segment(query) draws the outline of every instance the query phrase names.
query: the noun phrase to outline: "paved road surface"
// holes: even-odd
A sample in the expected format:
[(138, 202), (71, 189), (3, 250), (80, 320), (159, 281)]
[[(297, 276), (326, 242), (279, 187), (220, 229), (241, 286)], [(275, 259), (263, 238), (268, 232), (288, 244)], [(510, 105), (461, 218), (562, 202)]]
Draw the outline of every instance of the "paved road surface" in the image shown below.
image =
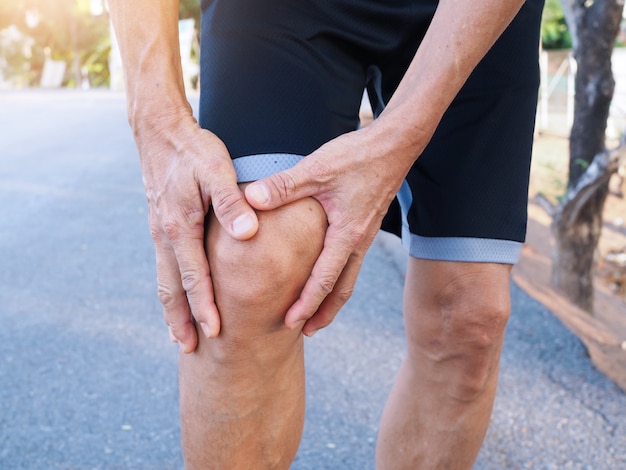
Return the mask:
[[(107, 92), (30, 91), (0, 94), (0, 380), (0, 469), (181, 469), (177, 412), (176, 347), (169, 342), (155, 295), (154, 254), (148, 232), (145, 200), (134, 146), (126, 122), (123, 96)], [(476, 469), (626, 469), (626, 395), (592, 367), (580, 342), (544, 309), (513, 285), (513, 313), (506, 339), (501, 380), (492, 423)], [(393, 238), (379, 237), (369, 253), (353, 298), (332, 326), (307, 342), (308, 390), (307, 424), (300, 451), (293, 469), (372, 470), (378, 417), (403, 353), (404, 344), (400, 305), (403, 276), (402, 251)]]

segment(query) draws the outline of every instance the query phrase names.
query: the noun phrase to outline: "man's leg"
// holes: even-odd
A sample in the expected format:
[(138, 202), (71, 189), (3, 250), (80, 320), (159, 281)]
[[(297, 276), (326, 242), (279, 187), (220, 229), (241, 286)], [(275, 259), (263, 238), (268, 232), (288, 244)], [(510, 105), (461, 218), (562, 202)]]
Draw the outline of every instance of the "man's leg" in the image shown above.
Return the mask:
[(402, 366), (383, 415), (377, 451), (377, 469), (441, 469), (450, 470), (471, 468), (479, 451), (489, 423), (496, 390), (500, 356), (506, 323), (510, 312), (510, 265), (486, 263), (463, 263), (422, 260), (410, 257), (405, 288), (404, 309), (408, 348), (407, 356)]
[(180, 357), (181, 424), (184, 457), (187, 469), (288, 469), (295, 456), (300, 442), (304, 417), (304, 374), (302, 334), (300, 330), (289, 330), (284, 325), (285, 312), (297, 298), (321, 250), (326, 227), (326, 215), (315, 199), (308, 198), (270, 212), (259, 213), (260, 230), (252, 240), (242, 242), (230, 238), (212, 215), (209, 222), (207, 249), (217, 304), (221, 317), (221, 332), (217, 338), (208, 340), (199, 332), (200, 342), (196, 352)]

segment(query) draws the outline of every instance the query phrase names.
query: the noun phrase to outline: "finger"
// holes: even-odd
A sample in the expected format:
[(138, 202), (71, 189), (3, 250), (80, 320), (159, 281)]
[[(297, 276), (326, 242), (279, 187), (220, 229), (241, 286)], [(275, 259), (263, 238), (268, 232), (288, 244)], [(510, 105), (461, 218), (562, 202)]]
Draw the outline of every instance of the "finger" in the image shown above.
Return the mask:
[(332, 234), (329, 229), (326, 236), (323, 249), (314, 266), (310, 276), (305, 285), (299, 298), (288, 311), (285, 318), (285, 325), (290, 328), (296, 328), (311, 317), (318, 309), (324, 300), (333, 290), (350, 256), (351, 249), (339, 240), (332, 240)]
[(248, 203), (242, 192), (237, 185), (234, 173), (232, 178), (218, 180), (213, 186), (211, 192), (212, 196), (211, 203), (217, 219), (227, 232), (234, 238), (240, 240), (246, 240), (255, 235), (258, 229), (258, 220), (253, 208)]
[(180, 277), (187, 299), (191, 313), (208, 338), (212, 338), (218, 335), (220, 328), (219, 314), (214, 302), (213, 290), (207, 257), (204, 247), (203, 237), (199, 238), (190, 234), (186, 236), (179, 236), (173, 243), (173, 247), (180, 272)]
[(179, 343), (182, 350), (187, 353), (192, 352), (197, 347), (197, 333), (194, 326), (186, 294), (183, 288), (176, 258), (171, 247), (165, 248), (156, 244), (156, 256), (158, 291), (158, 297), (162, 304), (165, 321), (168, 326), (171, 339)]
[(319, 186), (317, 182), (318, 180), (311, 166), (308, 162), (314, 159), (303, 159), (300, 163), (289, 169), (272, 175), (252, 183), (245, 190), (245, 195), (248, 202), (255, 208), (261, 210), (271, 210), (292, 202), (314, 194), (315, 190)]
[(334, 319), (340, 310), (350, 298), (353, 292), (360, 269), (362, 265), (363, 256), (352, 255), (349, 260), (337, 281), (332, 291), (324, 300), (316, 312), (305, 324), (303, 329), (303, 333), (308, 336), (312, 336), (319, 330), (329, 325)]

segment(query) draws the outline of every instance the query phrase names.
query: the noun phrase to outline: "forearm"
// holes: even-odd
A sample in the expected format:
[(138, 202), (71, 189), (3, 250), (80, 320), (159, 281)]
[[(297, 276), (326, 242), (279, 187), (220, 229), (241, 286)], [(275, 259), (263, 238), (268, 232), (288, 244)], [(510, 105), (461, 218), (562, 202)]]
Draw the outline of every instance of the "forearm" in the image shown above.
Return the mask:
[(178, 0), (109, 0), (112, 21), (120, 48), (125, 74), (129, 122), (136, 136), (161, 128), (158, 121), (178, 119), (182, 116), (192, 116), (185, 94), (179, 48), (178, 27)]
[(430, 139), (446, 110), (478, 63), (513, 19), (523, 4), (525, 0), (441, 0), (430, 27), (409, 68), (378, 122), (378, 130), (387, 140), (401, 147), (396, 153), (403, 157), (402, 166), (407, 170), (421, 152), (424, 146)]

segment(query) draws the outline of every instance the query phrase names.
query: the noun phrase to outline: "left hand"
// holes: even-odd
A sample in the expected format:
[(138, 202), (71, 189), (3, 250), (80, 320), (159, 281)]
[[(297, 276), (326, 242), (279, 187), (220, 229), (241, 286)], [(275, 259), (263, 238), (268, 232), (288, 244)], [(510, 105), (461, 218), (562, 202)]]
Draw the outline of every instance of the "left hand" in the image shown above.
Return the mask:
[(270, 210), (302, 198), (310, 196), (318, 200), (326, 212), (329, 225), (325, 236), (324, 247), (299, 298), (286, 314), (285, 323), (288, 327), (295, 328), (304, 325), (303, 333), (309, 336), (331, 323), (341, 307), (345, 304), (351, 295), (364, 257), (381, 226), (382, 220), (415, 158), (407, 158), (406, 152), (399, 151), (398, 142), (392, 142), (375, 131), (374, 124), (364, 128), (341, 136), (323, 145), (292, 168), (252, 183), (246, 188), (245, 195), (250, 205), (259, 210)]

